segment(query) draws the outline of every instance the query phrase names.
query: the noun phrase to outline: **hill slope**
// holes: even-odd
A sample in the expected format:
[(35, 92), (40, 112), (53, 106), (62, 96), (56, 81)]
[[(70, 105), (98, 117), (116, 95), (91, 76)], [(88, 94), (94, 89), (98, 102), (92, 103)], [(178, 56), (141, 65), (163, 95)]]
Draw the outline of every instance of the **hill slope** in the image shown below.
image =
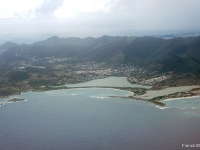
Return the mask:
[(171, 39), (166, 39), (150, 37), (147, 36), (143, 37), (118, 37), (104, 36), (97, 38), (88, 37), (83, 39), (74, 37), (70, 38), (60, 38), (55, 36), (43, 41), (36, 42), (30, 45), (26, 45), (4, 44), (0, 46), (0, 48), (5, 47), (5, 45), (12, 45), (11, 47), (7, 46), (7, 50), (2, 52), (0, 55), (0, 62), (11, 62), (15, 60), (25, 60), (29, 57), (36, 57), (40, 58), (47, 57), (74, 58), (70, 61), (78, 62), (91, 61), (101, 62), (122, 63), (131, 63), (135, 65), (152, 69), (157, 70), (163, 72), (174, 71), (178, 73), (191, 72), (196, 73), (200, 73), (200, 37), (177, 38)]

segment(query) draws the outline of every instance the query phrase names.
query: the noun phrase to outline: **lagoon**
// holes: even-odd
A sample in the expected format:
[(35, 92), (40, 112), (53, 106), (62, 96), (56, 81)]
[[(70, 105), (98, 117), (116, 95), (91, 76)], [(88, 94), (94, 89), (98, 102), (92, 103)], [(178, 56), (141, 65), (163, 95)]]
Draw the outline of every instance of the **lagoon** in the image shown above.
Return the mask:
[(145, 86), (136, 84), (132, 84), (128, 82), (126, 77), (109, 77), (107, 78), (94, 80), (83, 83), (72, 84), (68, 84), (65, 86), (70, 87), (98, 87), (96, 86), (101, 87), (125, 87), (140, 88), (144, 88), (149, 89), (153, 86)]
[(151, 99), (158, 96), (162, 96), (175, 93), (180, 92), (185, 92), (195, 88), (199, 88), (200, 86), (198, 85), (195, 85), (191, 86), (187, 86), (173, 87), (167, 88), (160, 90), (147, 90), (147, 93), (143, 95), (137, 96), (135, 97), (139, 98), (146, 99)]
[(70, 88), (85, 87), (124, 87), (139, 88), (143, 88), (147, 89), (146, 93), (143, 95), (135, 96), (135, 98), (144, 99), (151, 99), (155, 97), (162, 96), (179, 92), (185, 92), (190, 90), (194, 88), (200, 88), (200, 86), (199, 85), (185, 86), (175, 87), (171, 87), (160, 90), (151, 90), (149, 89), (153, 87), (152, 86), (148, 86), (136, 84), (132, 84), (127, 81), (127, 77), (107, 77), (109, 78), (100, 79), (89, 81), (84, 83), (70, 84), (64, 85)]
[[(81, 88), (79, 89), (59, 90), (43, 92), (27, 92), (20, 95), (14, 96), (8, 98), (0, 99), (6, 105), (0, 106), (0, 124), (1, 130), (0, 139), (0, 149), (8, 149), (19, 150), (31, 149), (35, 150), (40, 149), (56, 149), (63, 150), (67, 149), (82, 150), (102, 150), (100, 149), (108, 150), (112, 149), (117, 150), (128, 150), (133, 149), (137, 150), (172, 149), (184, 149), (181, 144), (198, 144), (200, 137), (200, 97), (189, 99), (186, 98), (174, 101), (165, 101), (166, 107), (158, 107), (151, 103), (134, 100), (124, 99), (108, 96), (127, 96), (131, 94), (130, 92), (105, 88)], [(6, 101), (14, 98), (27, 100), (14, 103), (6, 103)]]

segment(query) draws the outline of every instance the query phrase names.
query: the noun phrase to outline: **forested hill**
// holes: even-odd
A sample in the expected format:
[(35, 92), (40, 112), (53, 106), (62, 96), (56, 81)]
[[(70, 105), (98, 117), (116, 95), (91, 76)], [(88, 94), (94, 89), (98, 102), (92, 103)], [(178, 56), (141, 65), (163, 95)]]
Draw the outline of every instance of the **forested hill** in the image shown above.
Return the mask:
[(149, 36), (139, 37), (120, 37), (104, 36), (97, 38), (90, 37), (82, 39), (77, 37), (65, 38), (60, 38), (55, 36), (42, 41), (36, 42), (32, 44), (28, 45), (19, 45), (11, 43), (4, 44), (0, 46), (0, 62), (11, 62), (15, 60), (25, 60), (31, 57), (35, 57), (39, 58), (48, 57), (71, 58), (70, 61), (75, 62), (94, 61), (99, 62), (122, 63), (131, 63), (140, 66), (164, 72), (170, 71), (174, 71), (178, 73), (191, 72), (196, 73), (200, 73), (200, 37), (194, 37), (166, 39), (150, 37)]

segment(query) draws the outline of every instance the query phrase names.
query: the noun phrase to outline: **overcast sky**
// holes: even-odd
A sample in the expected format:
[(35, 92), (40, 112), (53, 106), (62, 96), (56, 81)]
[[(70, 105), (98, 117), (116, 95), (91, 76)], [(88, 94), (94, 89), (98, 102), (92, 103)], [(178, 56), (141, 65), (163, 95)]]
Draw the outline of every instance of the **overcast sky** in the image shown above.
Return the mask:
[(90, 36), (97, 37), (104, 35), (116, 35), (125, 36), (123, 35), (131, 36), (152, 35), (176, 33), (187, 32), (200, 31), (200, 0), (0, 0), (0, 42), (7, 40), (13, 40), (19, 43), (29, 43), (35, 40), (41, 40), (54, 35), (61, 37), (69, 37), (71, 36), (86, 37)]

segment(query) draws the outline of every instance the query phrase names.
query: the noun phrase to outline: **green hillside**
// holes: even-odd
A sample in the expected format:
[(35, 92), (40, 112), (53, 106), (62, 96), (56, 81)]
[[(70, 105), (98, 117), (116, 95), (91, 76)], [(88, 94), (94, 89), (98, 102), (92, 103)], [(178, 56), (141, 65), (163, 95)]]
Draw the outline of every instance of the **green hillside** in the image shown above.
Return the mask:
[(85, 62), (89, 61), (102, 62), (107, 62), (120, 64), (123, 63), (131, 63), (137, 66), (144, 67), (146, 68), (163, 72), (173, 71), (179, 73), (191, 72), (196, 73), (200, 73), (200, 37), (176, 38), (166, 40), (166, 39), (150, 37), (149, 36), (139, 37), (134, 37), (104, 36), (97, 38), (90, 37), (82, 39), (76, 37), (64, 38), (60, 38), (55, 36), (43, 41), (36, 42), (30, 45), (24, 45), (6, 44), (0, 46), (0, 48), (6, 45), (12, 45), (11, 47), (7, 46), (7, 50), (2, 52), (0, 56), (0, 62), (11, 62), (15, 60), (25, 60), (31, 57), (44, 58), (44, 57), (73, 58), (69, 61), (74, 62)]

